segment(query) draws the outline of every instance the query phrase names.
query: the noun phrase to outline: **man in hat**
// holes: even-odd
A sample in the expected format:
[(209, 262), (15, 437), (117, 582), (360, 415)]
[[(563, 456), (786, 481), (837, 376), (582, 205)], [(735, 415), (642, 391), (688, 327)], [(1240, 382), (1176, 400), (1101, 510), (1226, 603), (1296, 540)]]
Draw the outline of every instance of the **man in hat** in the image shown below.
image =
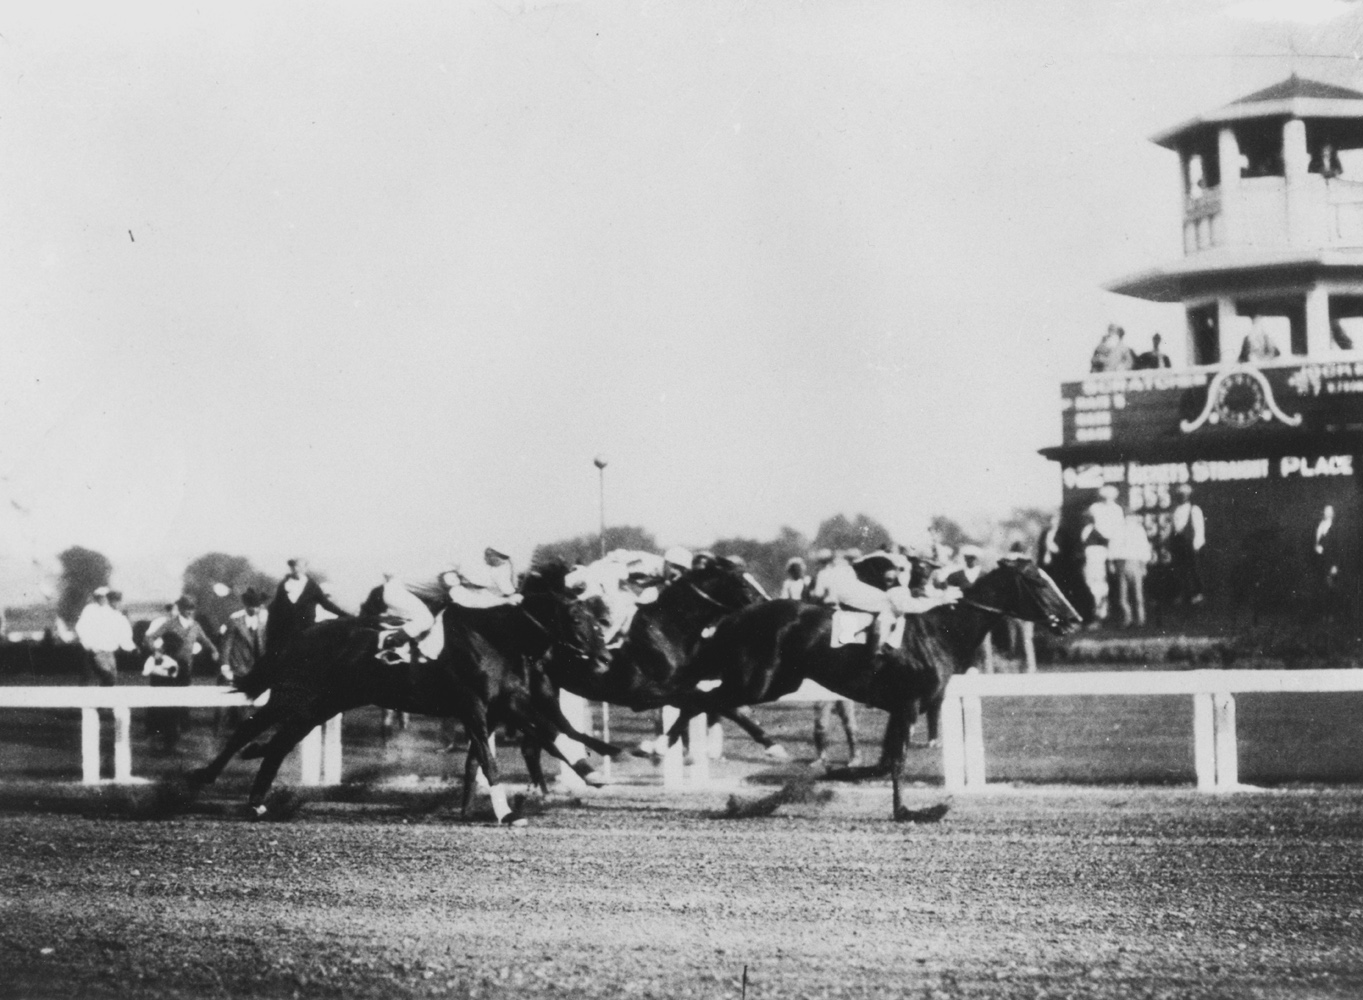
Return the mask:
[(1183, 483), (1174, 487), (1178, 501), (1171, 514), (1172, 533), (1169, 540), (1170, 559), (1176, 582), (1178, 599), (1194, 605), (1204, 601), (1203, 585), (1200, 573), (1200, 553), (1205, 544), (1205, 519), (1202, 509), (1192, 501), (1193, 489), (1189, 484)]
[(972, 544), (966, 544), (961, 547), (960, 553), (963, 565), (948, 574), (945, 579), (945, 584), (963, 591), (969, 589), (979, 578), (982, 572), (981, 559), (982, 554), (979, 546)]
[(803, 559), (799, 557), (794, 557), (788, 560), (786, 567), (786, 576), (782, 583), (779, 595), (780, 599), (803, 600), (810, 586), (810, 579), (806, 572), (806, 565)]
[(100, 686), (114, 686), (117, 681), (117, 668), (115, 655), (118, 650), (133, 651), (131, 627), (126, 617), (112, 607), (109, 601), (110, 590), (106, 585), (94, 589), (91, 602), (82, 611), (75, 625), (76, 636), (87, 652), (87, 668), (89, 681)]
[(1125, 330), (1115, 323), (1108, 326), (1107, 331), (1094, 351), (1091, 361), (1091, 372), (1100, 372), (1128, 370), (1133, 369), (1135, 362), (1134, 352), (1124, 342)]
[[(161, 682), (173, 686), (189, 686), (192, 682), (192, 669), (194, 657), (201, 652), (207, 652), (215, 663), (220, 661), (219, 651), (194, 616), (197, 606), (193, 597), (186, 594), (175, 601), (175, 613), (147, 632), (143, 642), (154, 651), (160, 650), (175, 660), (175, 672)], [(181, 731), (188, 726), (188, 709), (170, 709), (157, 727), (164, 742), (162, 749), (168, 752), (175, 750)]]
[(266, 648), (277, 654), (283, 651), (294, 637), (317, 622), (317, 614), (319, 607), (337, 617), (349, 617), (348, 613), (334, 602), (308, 573), (308, 562), (301, 558), (288, 559), (289, 572), (280, 583), (268, 608), (266, 623)]
[(1093, 617), (1089, 624), (1092, 628), (1109, 617), (1109, 546), (1124, 529), (1125, 511), (1117, 501), (1118, 489), (1115, 485), (1105, 484), (1099, 490), (1099, 499), (1088, 508), (1080, 538), (1084, 549), (1084, 579), (1093, 601)]
[(266, 653), (266, 627), (268, 613), (263, 607), (265, 596), (250, 586), (241, 595), (243, 608), (232, 613), (226, 623), (220, 627), (221, 642), (220, 653), (220, 666), (223, 679), (229, 683), (235, 683), (247, 676)]
[(1152, 369), (1170, 368), (1172, 365), (1171, 358), (1161, 350), (1162, 337), (1157, 331), (1152, 337), (1152, 349), (1137, 356), (1134, 367), (1141, 370)]

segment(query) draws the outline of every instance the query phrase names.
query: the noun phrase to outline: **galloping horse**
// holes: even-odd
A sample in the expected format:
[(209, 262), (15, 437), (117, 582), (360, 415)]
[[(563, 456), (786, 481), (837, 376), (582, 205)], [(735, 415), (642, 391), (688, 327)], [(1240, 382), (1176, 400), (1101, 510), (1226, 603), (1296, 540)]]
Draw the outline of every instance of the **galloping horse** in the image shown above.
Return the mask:
[(722, 676), (720, 687), (708, 692), (693, 692), (668, 736), (678, 739), (690, 718), (703, 712), (724, 714), (741, 706), (773, 701), (797, 690), (805, 680), (812, 680), (833, 692), (890, 713), (881, 753), (892, 774), (894, 818), (906, 817), (899, 781), (910, 729), (922, 704), (940, 704), (949, 677), (968, 668), (978, 647), (1001, 617), (1009, 616), (1042, 623), (1058, 634), (1077, 626), (1081, 618), (1047, 575), (1028, 562), (1002, 564), (981, 578), (956, 603), (905, 616), (904, 635), (898, 648), (879, 644), (874, 636), (859, 644), (832, 646), (833, 610), (782, 599), (746, 609), (726, 618), (698, 652), (690, 670)]
[[(546, 667), (549, 677), (560, 687), (588, 699), (620, 705), (637, 712), (683, 703), (701, 681), (719, 678), (717, 665), (695, 670), (694, 658), (708, 630), (725, 616), (766, 598), (741, 567), (721, 557), (685, 572), (662, 589), (656, 601), (639, 606), (620, 646), (615, 649), (603, 668), (578, 658), (553, 658)], [(741, 709), (725, 709), (715, 713), (736, 723), (765, 748), (774, 745), (763, 729)]]
[[(264, 798), (285, 756), (310, 730), (338, 713), (365, 705), (461, 720), (470, 742), (462, 807), (467, 816), (476, 766), (481, 766), (488, 779), (498, 822), (524, 822), (511, 815), (488, 736), (501, 721), (516, 727), (525, 738), (561, 757), (553, 741), (561, 732), (603, 754), (617, 755), (620, 749), (578, 732), (563, 716), (537, 665), (548, 653), (555, 662), (591, 664), (605, 655), (596, 618), (563, 588), (563, 566), (551, 566), (527, 576), (521, 605), (474, 609), (449, 605), (443, 613), (444, 649), (435, 660), (393, 664), (379, 659), (379, 633), (374, 623), (358, 619), (335, 619), (309, 628), (249, 676), (248, 695), (270, 690), (270, 700), (237, 728), (215, 760), (189, 775), (197, 785), (213, 782), (233, 756), (272, 727), (273, 737), (243, 755), (263, 758), (248, 801), (257, 816), (264, 816)], [(543, 775), (531, 775), (543, 785)]]

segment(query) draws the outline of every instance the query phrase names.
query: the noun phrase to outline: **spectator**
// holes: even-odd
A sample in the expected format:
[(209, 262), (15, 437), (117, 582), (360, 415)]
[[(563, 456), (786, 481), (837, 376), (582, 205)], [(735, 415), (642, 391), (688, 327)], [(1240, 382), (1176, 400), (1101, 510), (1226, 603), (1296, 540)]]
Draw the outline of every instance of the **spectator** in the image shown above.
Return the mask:
[(981, 554), (980, 548), (973, 544), (966, 544), (961, 547), (960, 553), (963, 565), (948, 574), (945, 580), (947, 586), (954, 587), (963, 591), (969, 589), (978, 579), (981, 574), (982, 568), (980, 564)]
[[(180, 676), (184, 668), (181, 663), (182, 641), (178, 633), (168, 632), (152, 641), (152, 652), (143, 665), (142, 674), (148, 678), (149, 685), (154, 687), (177, 686), (181, 685)], [(178, 742), (183, 710), (172, 708), (148, 708), (146, 715), (146, 722), (153, 746), (153, 753), (168, 754), (173, 752)]]
[(1057, 571), (1060, 567), (1059, 516), (1052, 513), (1048, 518), (1038, 540), (1035, 561), (1037, 566), (1053, 578), (1057, 576)]
[(1107, 331), (1094, 351), (1091, 361), (1091, 372), (1104, 372), (1130, 370), (1135, 366), (1135, 357), (1133, 352), (1124, 342), (1125, 329), (1115, 324), (1109, 324)]
[(1118, 588), (1118, 604), (1122, 614), (1122, 627), (1144, 626), (1146, 619), (1144, 584), (1147, 567), (1153, 556), (1152, 549), (1143, 519), (1139, 514), (1132, 513), (1126, 517), (1120, 535), (1110, 544), (1109, 555), (1114, 564)]
[(1158, 332), (1152, 335), (1152, 345), (1151, 350), (1141, 354), (1136, 358), (1134, 368), (1142, 370), (1168, 368), (1172, 366), (1171, 359), (1161, 349), (1162, 338)]
[(266, 648), (277, 655), (282, 652), (297, 634), (316, 623), (319, 608), (339, 617), (346, 617), (347, 613), (332, 601), (317, 582), (307, 574), (308, 564), (302, 557), (288, 560), (289, 572), (278, 586), (268, 609), (266, 624)]
[(263, 657), (267, 649), (265, 636), (268, 614), (263, 608), (264, 596), (253, 588), (248, 587), (241, 596), (243, 608), (231, 614), (227, 622), (220, 629), (222, 640), (220, 652), (221, 675), (226, 682), (235, 683), (245, 678)]
[(806, 572), (806, 565), (803, 559), (796, 557), (789, 560), (786, 566), (786, 577), (783, 581), (779, 595), (780, 599), (803, 600), (810, 586), (810, 579)]
[(1175, 575), (1177, 600), (1196, 605), (1204, 600), (1203, 586), (1200, 571), (1200, 554), (1205, 544), (1205, 519), (1202, 509), (1192, 502), (1193, 488), (1185, 483), (1174, 488), (1179, 500), (1171, 514), (1172, 532), (1169, 541), (1171, 565)]
[[(149, 629), (145, 640), (154, 650), (159, 639), (163, 651), (177, 662), (177, 668), (172, 678), (157, 683), (185, 686), (192, 684), (192, 669), (194, 657), (200, 652), (207, 652), (216, 663), (220, 658), (218, 650), (195, 618), (196, 602), (190, 595), (182, 595), (175, 603), (175, 613), (154, 629)], [(181, 731), (187, 727), (188, 709), (169, 709), (159, 729), (163, 752), (173, 752), (176, 748)]]
[(1264, 326), (1260, 316), (1254, 315), (1251, 321), (1251, 328), (1243, 343), (1239, 358), (1240, 363), (1258, 363), (1271, 361), (1279, 357), (1281, 352)]
[(1329, 596), (1338, 586), (1340, 567), (1338, 533), (1335, 529), (1333, 505), (1327, 505), (1323, 508), (1321, 520), (1316, 527), (1313, 551), (1317, 582), (1322, 592)]
[(1099, 500), (1088, 508), (1080, 538), (1084, 549), (1084, 579), (1093, 601), (1093, 617), (1088, 626), (1095, 627), (1109, 618), (1109, 545), (1123, 529), (1125, 512), (1117, 501), (1118, 489), (1108, 483), (1099, 489)]
[(123, 614), (109, 605), (110, 590), (106, 585), (94, 589), (91, 602), (82, 611), (75, 625), (76, 636), (87, 653), (87, 680), (99, 686), (114, 686), (117, 682), (116, 651), (133, 651), (131, 624)]

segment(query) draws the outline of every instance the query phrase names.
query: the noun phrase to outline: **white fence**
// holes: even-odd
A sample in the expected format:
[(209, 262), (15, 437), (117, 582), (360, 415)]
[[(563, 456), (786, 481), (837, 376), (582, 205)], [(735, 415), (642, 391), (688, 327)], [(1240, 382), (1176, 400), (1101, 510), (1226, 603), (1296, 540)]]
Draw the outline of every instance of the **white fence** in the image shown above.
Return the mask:
[[(1182, 695), (1194, 698), (1194, 763), (1199, 791), (1227, 791), (1239, 788), (1235, 701), (1237, 693), (1314, 693), (1363, 692), (1363, 670), (1217, 670), (958, 675), (950, 680), (942, 710), (942, 750), (945, 788), (958, 793), (986, 789), (983, 699), (989, 697), (1037, 697)], [(94, 784), (100, 780), (100, 709), (111, 710), (114, 721), (114, 782), (132, 782), (131, 715), (132, 708), (227, 708), (254, 704), (244, 695), (225, 687), (133, 687), (0, 686), (0, 709), (81, 709), (81, 753), (83, 781)], [(342, 716), (337, 716), (311, 733), (300, 746), (300, 780), (303, 785), (338, 785), (342, 769)], [(665, 788), (704, 787), (710, 780), (710, 751), (719, 733), (707, 729), (703, 715), (690, 723), (691, 758), (686, 761), (679, 743), (663, 757), (662, 774)], [(846, 700), (811, 681), (781, 702), (812, 702)], [(663, 711), (665, 730), (677, 719), (676, 709)]]
[[(0, 686), (0, 709), (79, 709), (81, 713), (81, 746), (82, 776), (85, 783), (100, 782), (100, 709), (111, 710), (114, 722), (113, 762), (115, 783), (135, 781), (132, 766), (131, 708), (227, 708), (262, 704), (266, 696), (254, 702), (246, 696), (227, 687), (194, 686), (142, 687)], [(340, 715), (308, 735), (300, 746), (300, 781), (304, 786), (340, 783), (342, 752)]]
[(1020, 675), (965, 674), (951, 678), (942, 712), (944, 785), (948, 791), (965, 792), (982, 791), (986, 787), (982, 700), (986, 697), (1039, 697), (1184, 695), (1194, 698), (1194, 763), (1199, 791), (1232, 791), (1239, 787), (1235, 693), (1327, 693), (1363, 691), (1363, 670), (1205, 670), (1183, 671), (1060, 673)]

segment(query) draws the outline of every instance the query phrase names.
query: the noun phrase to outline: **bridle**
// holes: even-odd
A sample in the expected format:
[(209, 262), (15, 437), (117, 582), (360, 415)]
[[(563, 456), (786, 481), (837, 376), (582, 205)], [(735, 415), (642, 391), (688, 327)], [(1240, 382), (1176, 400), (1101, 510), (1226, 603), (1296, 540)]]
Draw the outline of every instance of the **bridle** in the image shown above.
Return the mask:
[(589, 660), (593, 658), (589, 652), (570, 640), (556, 636), (525, 607), (521, 604), (520, 609), (525, 616), (549, 641), (551, 647), (556, 645), (564, 647), (584, 660)]

